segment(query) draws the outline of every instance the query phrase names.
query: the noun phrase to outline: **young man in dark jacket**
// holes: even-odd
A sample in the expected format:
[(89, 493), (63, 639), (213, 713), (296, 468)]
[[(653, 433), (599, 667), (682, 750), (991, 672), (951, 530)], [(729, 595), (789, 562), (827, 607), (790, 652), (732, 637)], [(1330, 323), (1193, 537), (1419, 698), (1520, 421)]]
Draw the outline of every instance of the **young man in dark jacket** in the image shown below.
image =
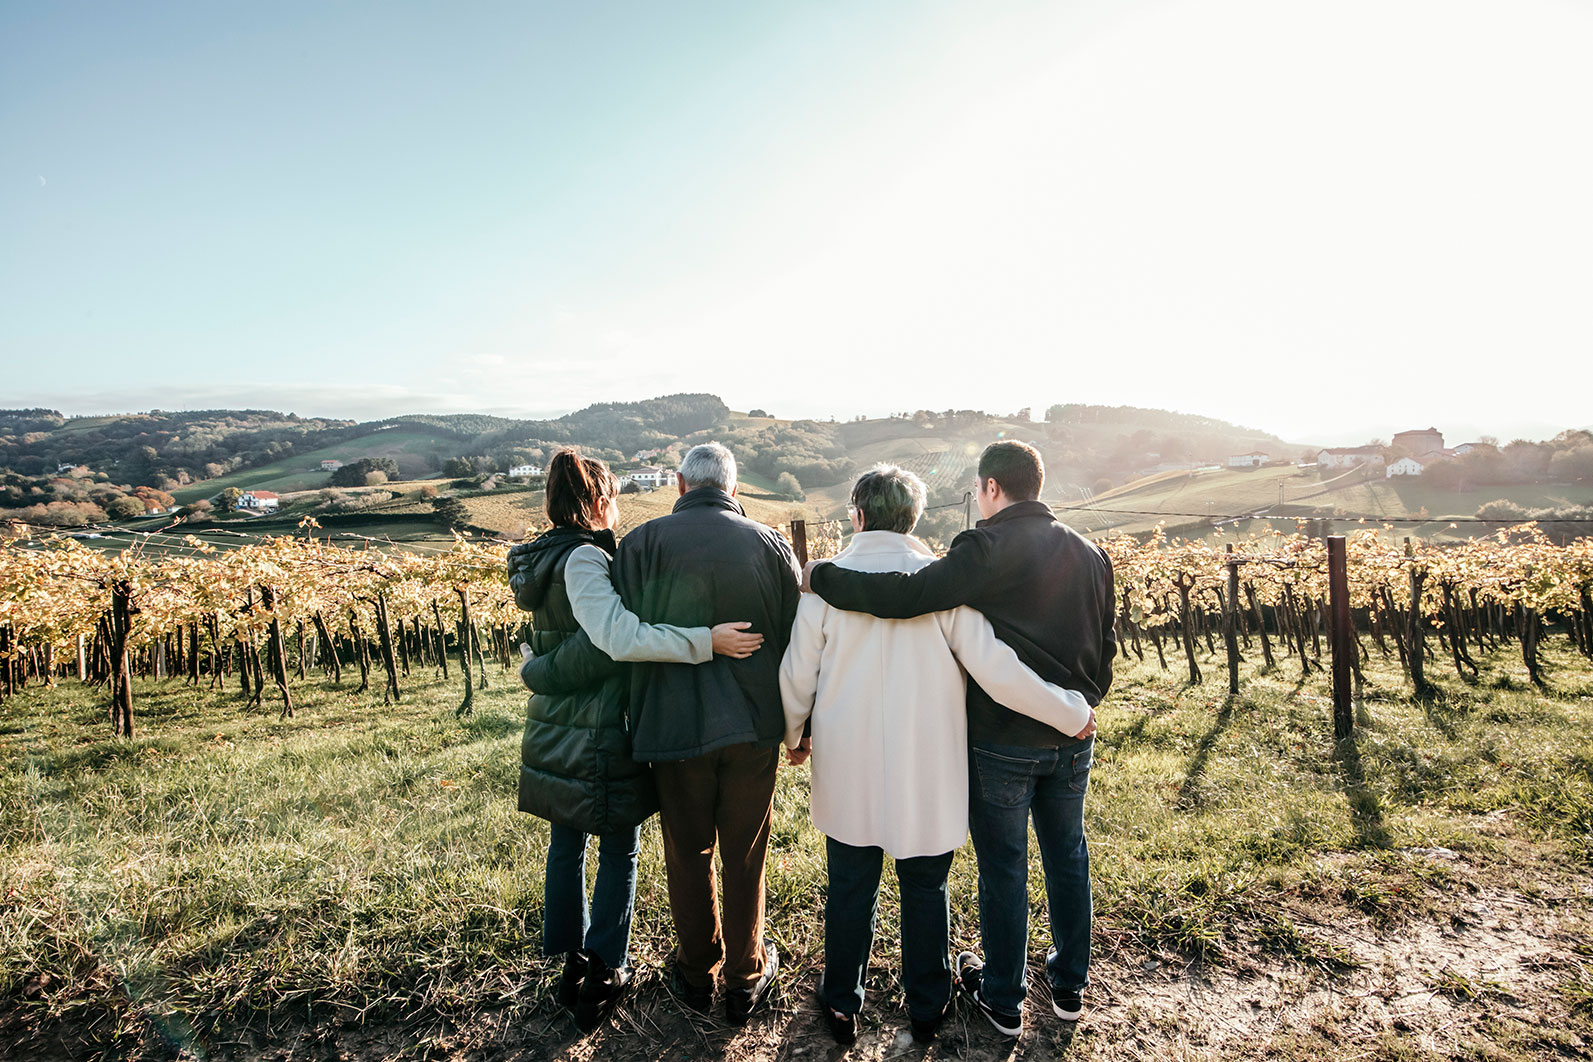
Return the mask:
[[(764, 939), (764, 873), (778, 755), (785, 722), (778, 673), (799, 601), (798, 570), (790, 547), (776, 531), (747, 518), (736, 500), (735, 458), (718, 443), (691, 448), (679, 469), (680, 497), (671, 514), (645, 523), (622, 539), (613, 567), (615, 583), (627, 608), (646, 622), (700, 627), (703, 617), (736, 616), (765, 638), (762, 650), (744, 659), (717, 657), (705, 665), (639, 664), (631, 672), (630, 717), (634, 757), (652, 762), (658, 795), (671, 907), (679, 942), (670, 986), (689, 1006), (706, 1011), (722, 966), (727, 1019), (740, 1025), (766, 993), (779, 964), (773, 943)], [(723, 919), (716, 905), (713, 856), (717, 841), (723, 865)]]
[[(810, 566), (811, 589), (835, 608), (901, 619), (967, 604), (985, 614), (1002, 640), (1044, 680), (1081, 692), (1094, 707), (1109, 689), (1116, 650), (1113, 578), (1107, 554), (1060, 522), (1038, 498), (1044, 477), (1039, 452), (1020, 442), (997, 442), (983, 451), (978, 468), (979, 525), (957, 536), (945, 557), (913, 573), (862, 573), (819, 562)], [(981, 936), (986, 963), (967, 952), (958, 957), (958, 979), (998, 1031), (1015, 1037), (1022, 1029), (1027, 943), (1027, 835), (1031, 814), (1043, 862), (1054, 945), (1046, 961), (1055, 1012), (1067, 1021), (1079, 1018), (1088, 977), (1091, 907), (1088, 850), (1083, 828), (1083, 808), (1092, 756), (1094, 720), (1078, 735), (1067, 735), (1003, 707), (970, 680), (967, 688), (970, 787), (970, 831), (978, 859)]]

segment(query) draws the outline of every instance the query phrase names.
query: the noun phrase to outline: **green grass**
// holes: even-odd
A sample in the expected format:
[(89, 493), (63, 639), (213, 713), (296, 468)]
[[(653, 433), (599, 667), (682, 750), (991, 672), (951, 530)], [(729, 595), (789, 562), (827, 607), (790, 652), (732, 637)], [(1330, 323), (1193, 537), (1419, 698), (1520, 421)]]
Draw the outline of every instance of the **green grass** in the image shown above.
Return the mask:
[[(513, 810), (523, 695), (496, 667), (471, 719), (456, 720), (457, 683), (412, 679), (397, 706), (316, 681), (299, 688), (297, 718), (241, 711), (235, 692), (190, 691), (175, 681), (137, 685), (137, 740), (110, 738), (99, 694), (65, 681), (58, 690), (29, 689), (0, 707), (0, 1038), (59, 1028), (114, 1052), (154, 1021), (186, 1041), (311, 1011), (371, 1017), (534, 1009), (552, 972), (538, 952), (546, 824)], [(1134, 969), (1145, 955), (1241, 972), (1308, 967), (1336, 975), (1358, 968), (1359, 959), (1320, 927), (1347, 920), (1393, 934), (1414, 921), (1442, 922), (1463, 881), (1416, 850), (1446, 848), (1488, 867), (1511, 845), (1555, 865), (1593, 866), (1593, 668), (1556, 646), (1548, 653), (1550, 696), (1525, 685), (1509, 652), (1488, 660), (1481, 684), (1444, 681), (1442, 697), (1425, 705), (1406, 698), (1397, 670), (1373, 659), (1355, 738), (1335, 748), (1323, 680), (1298, 683), (1291, 668), (1262, 674), (1246, 665), (1243, 694), (1230, 701), (1216, 682), (1194, 687), (1148, 663), (1125, 667), (1104, 709), (1089, 807), (1099, 964)], [(811, 976), (822, 959), (823, 841), (807, 820), (807, 771), (781, 768), (768, 877), (770, 925), (795, 980)], [(633, 951), (643, 967), (661, 967), (672, 943), (656, 819), (645, 830)], [(954, 942), (976, 943), (975, 862), (965, 846), (952, 867)], [(1453, 969), (1430, 974), (1432, 989), (1461, 1004), (1485, 1003), (1504, 989)], [(1567, 967), (1559, 989), (1569, 1020), (1593, 1033), (1586, 959)], [(882, 901), (875, 959), (885, 987), (898, 967), (898, 909), (891, 893)], [(1029, 892), (1036, 923), (1045, 905), (1036, 852)], [(1331, 1041), (1302, 1038), (1297, 1056), (1307, 1059)]]

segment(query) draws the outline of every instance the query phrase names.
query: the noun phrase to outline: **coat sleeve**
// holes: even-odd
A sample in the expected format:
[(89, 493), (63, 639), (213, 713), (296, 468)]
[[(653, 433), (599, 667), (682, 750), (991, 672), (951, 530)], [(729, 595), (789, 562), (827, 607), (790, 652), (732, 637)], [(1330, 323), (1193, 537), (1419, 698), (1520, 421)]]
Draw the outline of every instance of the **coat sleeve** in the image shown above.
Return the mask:
[(1116, 615), (1116, 600), (1113, 571), (1110, 559), (1103, 551), (1105, 569), (1104, 576), (1104, 606), (1101, 618), (1102, 632), (1102, 647), (1094, 681), (1102, 699), (1106, 696), (1112, 682), (1114, 662), (1119, 648), (1115, 625)]
[(581, 631), (562, 640), (551, 653), (530, 656), (521, 667), (521, 680), (533, 692), (547, 694), (564, 694), (591, 687), (619, 671), (621, 667), (593, 644), (585, 632)]
[(937, 616), (953, 653), (968, 673), (993, 700), (1009, 709), (1037, 720), (1069, 736), (1075, 735), (1088, 724), (1090, 703), (1082, 693), (1045, 682), (1019, 659), (1016, 653), (997, 637), (991, 624), (983, 614), (965, 606)]
[(792, 638), (781, 661), (781, 703), (785, 710), (785, 747), (794, 748), (800, 745), (812, 716), (812, 706), (819, 695), (819, 663), (824, 657), (824, 619), (828, 609), (822, 601), (810, 594), (797, 606), (797, 622), (792, 627)]
[(846, 569), (834, 564), (821, 564), (811, 572), (810, 583), (813, 591), (833, 607), (842, 610), (868, 613), (881, 618), (900, 619), (944, 611), (968, 604), (989, 573), (989, 544), (986, 536), (976, 530), (959, 534), (945, 556), (911, 573), (895, 572), (867, 573)]
[(824, 620), (827, 609), (823, 601), (809, 594), (799, 604), (789, 643), (782, 659), (779, 678), (785, 721), (785, 742), (788, 748), (796, 748), (802, 739), (815, 704), (821, 659), (825, 643)]
[(645, 623), (625, 607), (611, 580), (608, 556), (595, 546), (582, 546), (573, 551), (565, 563), (564, 578), (573, 613), (580, 627), (595, 645), (614, 660), (624, 662), (651, 661), (698, 664), (708, 661), (713, 655), (711, 630), (707, 627), (686, 628), (670, 625)]

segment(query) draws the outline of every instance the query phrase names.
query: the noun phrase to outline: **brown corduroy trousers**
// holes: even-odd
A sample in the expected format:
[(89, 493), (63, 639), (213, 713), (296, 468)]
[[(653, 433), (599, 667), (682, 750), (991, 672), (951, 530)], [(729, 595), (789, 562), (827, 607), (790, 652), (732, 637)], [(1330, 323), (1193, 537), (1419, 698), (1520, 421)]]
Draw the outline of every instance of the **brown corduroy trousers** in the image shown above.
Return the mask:
[[(654, 762), (671, 910), (677, 933), (677, 961), (686, 980), (698, 988), (711, 986), (722, 967), (725, 989), (754, 988), (764, 968), (765, 869), (779, 750), (738, 743), (689, 760)], [(720, 855), (723, 881), (723, 916), (721, 920), (713, 863), (716, 840)]]

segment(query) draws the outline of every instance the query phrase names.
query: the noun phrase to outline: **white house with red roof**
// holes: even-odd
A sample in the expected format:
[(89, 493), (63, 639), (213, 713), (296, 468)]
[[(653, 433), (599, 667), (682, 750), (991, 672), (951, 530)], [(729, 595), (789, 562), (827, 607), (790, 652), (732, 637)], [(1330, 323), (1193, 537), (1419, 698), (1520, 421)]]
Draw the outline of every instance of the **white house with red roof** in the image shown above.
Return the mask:
[(280, 498), (278, 494), (267, 490), (254, 490), (241, 493), (237, 502), (237, 508), (261, 512), (274, 512), (280, 507)]

